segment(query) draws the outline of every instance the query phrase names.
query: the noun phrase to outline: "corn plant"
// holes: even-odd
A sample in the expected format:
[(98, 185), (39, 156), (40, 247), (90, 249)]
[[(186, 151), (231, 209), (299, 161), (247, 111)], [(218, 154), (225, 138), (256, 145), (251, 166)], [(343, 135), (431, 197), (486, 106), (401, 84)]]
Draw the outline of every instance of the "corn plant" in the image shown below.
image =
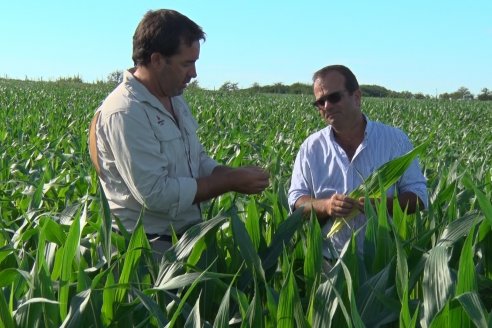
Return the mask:
[[(323, 270), (321, 229), (315, 217), (289, 212), (286, 197), (292, 165), (300, 143), (311, 133), (324, 126), (316, 111), (310, 107), (311, 97), (299, 95), (270, 95), (196, 90), (184, 94), (200, 124), (199, 135), (208, 152), (222, 164), (233, 165), (257, 164), (266, 167), (271, 173), (271, 186), (260, 195), (252, 196), (225, 194), (203, 205), (204, 221), (189, 229), (159, 261), (155, 259), (141, 222), (131, 231), (122, 230), (117, 234), (111, 230), (112, 217), (89, 158), (87, 146), (87, 129), (94, 110), (111, 90), (111, 86), (83, 84), (0, 80), (0, 327), (108, 327), (393, 327), (485, 327), (491, 324), (492, 296), (492, 167), (492, 106), (491, 102), (422, 100), (364, 99), (362, 108), (369, 118), (400, 127), (417, 146), (434, 136), (418, 157), (428, 180), (430, 203), (426, 211), (409, 215), (395, 203), (392, 218), (388, 215), (385, 201), (367, 206), (363, 256), (357, 252), (357, 231), (345, 246), (340, 258), (329, 272)], [(378, 175), (378, 188), (386, 177)]]

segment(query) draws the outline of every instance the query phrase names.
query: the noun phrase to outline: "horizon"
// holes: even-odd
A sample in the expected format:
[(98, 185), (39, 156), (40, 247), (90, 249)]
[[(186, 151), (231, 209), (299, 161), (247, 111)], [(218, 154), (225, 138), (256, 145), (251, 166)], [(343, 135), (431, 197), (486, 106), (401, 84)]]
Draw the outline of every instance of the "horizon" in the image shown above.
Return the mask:
[[(55, 79), (47, 80), (42, 78), (38, 79), (31, 79), (27, 77), (23, 79), (6, 77), (7, 76), (0, 77), (0, 80), (7, 80), (14, 81), (23, 82), (58, 83), (77, 83), (95, 85), (102, 83), (102, 84), (111, 83), (108, 79), (95, 81), (85, 81), (76, 75), (74, 76), (69, 76), (59, 77)], [(397, 91), (380, 85), (374, 84), (360, 84), (360, 89), (363, 89), (363, 87), (381, 87), (387, 91), (393, 93), (401, 94), (403, 93), (410, 92), (414, 96), (422, 95), (426, 97), (437, 98), (442, 95), (447, 94), (451, 94), (457, 92), (458, 90), (451, 91), (433, 95), (420, 92), (416, 92), (414, 93), (407, 90)], [(279, 83), (284, 86), (290, 87), (296, 84), (300, 84), (304, 86), (308, 86), (312, 87), (312, 82), (311, 84), (299, 82), (295, 82), (290, 84), (286, 84), (279, 82), (272, 84), (268, 84), (262, 85), (258, 83), (254, 82), (253, 85), (245, 87), (239, 88), (237, 90), (247, 90), (253, 88), (256, 83), (260, 88), (267, 87), (272, 87), (276, 84)], [(218, 88), (210, 89), (202, 86), (198, 84), (198, 88), (207, 91), (219, 91), (220, 85)], [(477, 99), (477, 97), (480, 93), (475, 94), (471, 92), (466, 86), (461, 86), (470, 91), (473, 97), (472, 99)], [(383, 99), (389, 96), (381, 96)], [(488, 89), (489, 94), (492, 90)], [(80, 78), (80, 82), (76, 81)], [(271, 92), (275, 93), (282, 94), (277, 92)], [(229, 82), (227, 80), (224, 84)], [(230, 91), (234, 93), (234, 90)]]
[[(198, 83), (203, 89), (216, 90), (226, 82), (237, 83), (240, 89), (250, 88), (255, 82), (262, 86), (278, 83), (289, 85), (296, 83), (311, 84), (310, 79), (313, 72), (329, 64), (344, 64), (352, 70), (362, 85), (378, 85), (392, 91), (434, 95), (454, 92), (463, 86), (476, 96), (484, 88), (492, 89), (492, 22), (488, 16), (492, 9), (492, 1), (481, 0), (468, 4), (452, 1), (439, 1), (428, 3), (421, 0), (395, 5), (387, 0), (374, 3), (330, 3), (315, 1), (293, 5), (273, 2), (239, 1), (232, 3), (221, 1), (208, 4), (195, 1), (165, 1), (163, 7), (172, 8), (187, 16), (203, 28), (207, 37), (201, 48), (200, 58), (197, 63)], [(67, 3), (57, 0), (36, 3), (20, 0), (14, 3), (1, 3), (0, 9), (4, 15), (0, 25), (0, 35), (5, 47), (0, 54), (0, 76), (12, 79), (54, 81), (58, 79), (78, 76), (86, 83), (105, 81), (110, 73), (131, 67), (131, 40), (136, 26), (147, 10), (158, 9), (153, 1), (144, 0), (137, 3), (98, 2), (91, 0), (81, 3)]]

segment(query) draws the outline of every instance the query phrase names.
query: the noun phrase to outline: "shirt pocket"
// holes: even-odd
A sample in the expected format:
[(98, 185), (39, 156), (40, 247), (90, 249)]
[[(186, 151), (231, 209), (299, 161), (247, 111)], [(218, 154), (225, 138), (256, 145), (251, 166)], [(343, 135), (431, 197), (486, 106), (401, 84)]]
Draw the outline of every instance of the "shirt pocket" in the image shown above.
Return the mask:
[(176, 127), (171, 124), (167, 124), (160, 126), (154, 130), (155, 135), (160, 144), (160, 152), (163, 156), (166, 162), (162, 164), (167, 167), (168, 172), (172, 176), (177, 176), (177, 168), (183, 165), (182, 161), (187, 161), (184, 152), (184, 146), (183, 139), (180, 132)]
[(187, 120), (183, 122), (183, 129), (186, 136), (188, 154), (190, 162), (190, 167), (194, 176), (198, 176), (199, 169), (200, 163), (200, 157), (202, 149), (198, 137), (196, 133), (197, 129), (197, 126), (194, 120)]

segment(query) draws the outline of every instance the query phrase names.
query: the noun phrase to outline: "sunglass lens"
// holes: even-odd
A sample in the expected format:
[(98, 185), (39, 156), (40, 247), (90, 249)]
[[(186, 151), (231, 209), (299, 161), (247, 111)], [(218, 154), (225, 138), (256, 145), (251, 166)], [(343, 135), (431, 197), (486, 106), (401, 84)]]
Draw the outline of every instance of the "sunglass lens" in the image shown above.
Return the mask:
[(329, 95), (328, 95), (326, 99), (332, 104), (334, 104), (338, 103), (341, 99), (341, 94), (340, 92), (336, 92)]
[(342, 92), (338, 91), (340, 92), (335, 92), (331, 94), (327, 95), (324, 96), (319, 99), (313, 103), (313, 105), (319, 108), (323, 108), (325, 106), (325, 102), (327, 101), (332, 104), (336, 104), (337, 103), (341, 100), (342, 96)]

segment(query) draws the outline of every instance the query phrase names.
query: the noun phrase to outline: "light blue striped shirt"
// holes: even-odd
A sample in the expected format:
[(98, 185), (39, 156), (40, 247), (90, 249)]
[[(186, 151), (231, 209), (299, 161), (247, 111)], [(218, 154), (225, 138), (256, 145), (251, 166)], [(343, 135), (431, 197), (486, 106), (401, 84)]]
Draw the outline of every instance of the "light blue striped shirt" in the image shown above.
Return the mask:
[[(356, 188), (374, 171), (387, 162), (406, 153), (411, 150), (413, 146), (406, 134), (396, 128), (377, 122), (370, 121), (366, 116), (367, 122), (364, 139), (357, 149), (351, 162), (342, 148), (335, 140), (331, 125), (309, 136), (302, 144), (295, 160), (288, 197), (289, 204), (292, 210), (296, 201), (302, 196), (310, 196), (316, 199), (329, 198), (335, 193), (347, 194)], [(399, 194), (406, 192), (412, 192), (418, 196), (427, 208), (428, 202), (426, 180), (422, 173), (417, 160), (415, 159), (396, 185)], [(350, 225), (345, 227), (331, 239), (336, 251), (340, 253), (347, 240), (351, 239), (352, 229), (357, 230), (365, 224), (365, 216), (361, 214), (352, 220)], [(362, 251), (364, 236), (364, 231), (360, 231), (357, 239), (359, 251)], [(323, 227), (324, 237), (328, 233), (334, 221), (329, 220)], [(387, 193), (388, 197), (394, 195), (395, 185)], [(331, 258), (328, 249), (324, 246), (324, 256)]]

